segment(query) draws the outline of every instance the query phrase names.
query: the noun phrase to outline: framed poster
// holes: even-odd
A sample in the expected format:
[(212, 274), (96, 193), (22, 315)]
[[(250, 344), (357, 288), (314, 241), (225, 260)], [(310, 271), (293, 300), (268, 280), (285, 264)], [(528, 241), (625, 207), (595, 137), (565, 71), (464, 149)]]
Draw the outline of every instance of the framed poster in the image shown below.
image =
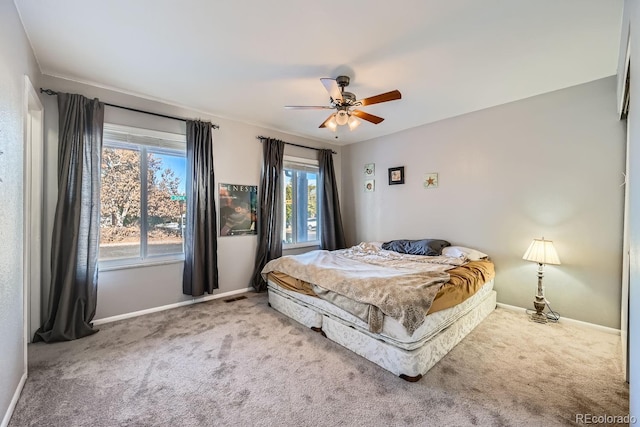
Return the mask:
[(257, 235), (257, 185), (251, 185), (227, 184), (219, 183), (219, 218), (220, 236), (253, 235)]

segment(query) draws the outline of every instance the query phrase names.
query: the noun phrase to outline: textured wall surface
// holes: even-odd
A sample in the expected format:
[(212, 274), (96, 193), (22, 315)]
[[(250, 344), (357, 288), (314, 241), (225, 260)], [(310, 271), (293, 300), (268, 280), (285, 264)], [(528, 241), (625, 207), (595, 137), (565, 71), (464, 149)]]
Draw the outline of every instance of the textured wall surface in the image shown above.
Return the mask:
[(38, 84), (39, 72), (13, 2), (9, 0), (0, 0), (0, 255), (0, 337), (2, 337), (2, 349), (0, 353), (0, 419), (4, 418), (24, 371), (23, 290), (23, 156), (24, 151), (23, 126), (24, 74), (28, 75), (34, 84)]
[[(346, 225), (351, 243), (368, 240), (384, 240), (404, 238), (441, 238), (460, 245), (473, 247), (491, 255), (496, 265), (495, 285), (499, 302), (522, 307), (531, 307), (537, 285), (536, 264), (521, 260), (533, 237), (553, 240), (563, 265), (545, 267), (546, 295), (554, 309), (566, 317), (614, 328), (620, 328), (621, 271), (622, 259), (623, 176), (625, 156), (625, 124), (618, 119), (616, 111), (616, 78), (609, 78), (476, 112), (346, 147), (343, 153), (343, 188)], [(363, 192), (363, 166), (375, 162), (375, 192)], [(387, 185), (387, 168), (405, 166), (405, 185)], [(423, 188), (423, 176), (430, 172), (439, 173), (439, 187), (428, 189)]]

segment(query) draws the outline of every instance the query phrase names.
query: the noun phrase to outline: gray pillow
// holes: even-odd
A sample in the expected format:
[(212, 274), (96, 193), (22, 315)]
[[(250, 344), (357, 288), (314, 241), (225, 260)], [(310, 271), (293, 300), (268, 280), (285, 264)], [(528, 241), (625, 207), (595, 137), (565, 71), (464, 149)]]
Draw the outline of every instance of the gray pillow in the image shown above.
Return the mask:
[(444, 240), (436, 239), (408, 240), (404, 238), (400, 240), (393, 240), (382, 244), (382, 249), (393, 251), (400, 253), (407, 254), (433, 256), (440, 256), (444, 247), (450, 246), (450, 243)]

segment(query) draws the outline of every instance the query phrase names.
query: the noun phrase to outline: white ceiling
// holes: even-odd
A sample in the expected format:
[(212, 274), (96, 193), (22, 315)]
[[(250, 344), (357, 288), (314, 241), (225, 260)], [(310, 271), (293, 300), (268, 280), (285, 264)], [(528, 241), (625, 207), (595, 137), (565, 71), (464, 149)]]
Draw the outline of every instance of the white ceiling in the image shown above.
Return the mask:
[[(240, 0), (233, 1), (171, 0), (14, 0), (43, 73), (126, 92), (305, 137), (345, 144), (370, 139), (427, 123), (614, 75), (616, 70), (624, 0), (407, 0), (385, 1), (350, 0), (346, 1)], [(377, 125), (366, 122), (352, 132), (344, 125), (335, 133), (319, 127), (331, 110), (284, 110), (284, 105), (329, 105), (328, 94), (318, 79), (345, 74), (352, 78), (349, 88), (360, 99), (398, 88), (403, 99), (361, 108), (387, 120)]]

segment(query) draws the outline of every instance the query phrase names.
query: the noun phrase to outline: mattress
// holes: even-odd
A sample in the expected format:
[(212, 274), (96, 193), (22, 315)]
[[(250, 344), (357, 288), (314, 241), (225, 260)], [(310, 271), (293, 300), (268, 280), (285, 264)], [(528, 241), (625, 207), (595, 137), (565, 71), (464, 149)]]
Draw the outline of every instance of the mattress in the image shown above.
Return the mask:
[[(494, 264), (488, 260), (475, 260), (454, 268), (448, 271), (450, 277), (448, 282), (443, 285), (438, 292), (428, 312), (429, 314), (452, 307), (464, 301), (477, 292), (484, 283), (492, 279), (495, 275)], [(319, 296), (314, 292), (315, 286), (302, 280), (278, 271), (273, 271), (268, 273), (268, 279), (277, 284), (281, 288), (312, 296)]]
[[(413, 350), (418, 348), (462, 317), (487, 298), (487, 296), (493, 291), (493, 279), (480, 287), (476, 293), (458, 305), (426, 315), (424, 322), (413, 334), (409, 335), (403, 325), (392, 317), (384, 316), (382, 332), (376, 334), (370, 332), (367, 324), (357, 317), (322, 299), (312, 296), (285, 289), (272, 280), (268, 280), (269, 300), (274, 308), (305, 325), (311, 328), (323, 328), (323, 315), (333, 319), (338, 319), (343, 323), (351, 325), (367, 335), (404, 350)], [(298, 305), (287, 304), (282, 298), (298, 302)]]
[[(336, 251), (316, 250), (297, 255), (283, 256), (269, 261), (260, 273), (266, 282), (270, 274), (274, 272), (284, 273), (312, 285), (313, 292), (323, 299), (358, 317), (367, 323), (371, 332), (380, 333), (383, 327), (384, 315), (399, 320), (411, 335), (424, 321), (424, 314), (429, 312), (438, 293), (454, 277), (448, 272), (471, 263), (466, 256), (428, 255), (407, 254), (381, 249), (373, 243), (362, 242), (358, 245)], [(493, 277), (487, 277), (487, 271), (480, 273), (480, 278), (472, 280), (477, 284), (482, 285)], [(488, 260), (488, 264), (493, 274), (493, 264)], [(454, 305), (462, 301), (454, 301)]]

